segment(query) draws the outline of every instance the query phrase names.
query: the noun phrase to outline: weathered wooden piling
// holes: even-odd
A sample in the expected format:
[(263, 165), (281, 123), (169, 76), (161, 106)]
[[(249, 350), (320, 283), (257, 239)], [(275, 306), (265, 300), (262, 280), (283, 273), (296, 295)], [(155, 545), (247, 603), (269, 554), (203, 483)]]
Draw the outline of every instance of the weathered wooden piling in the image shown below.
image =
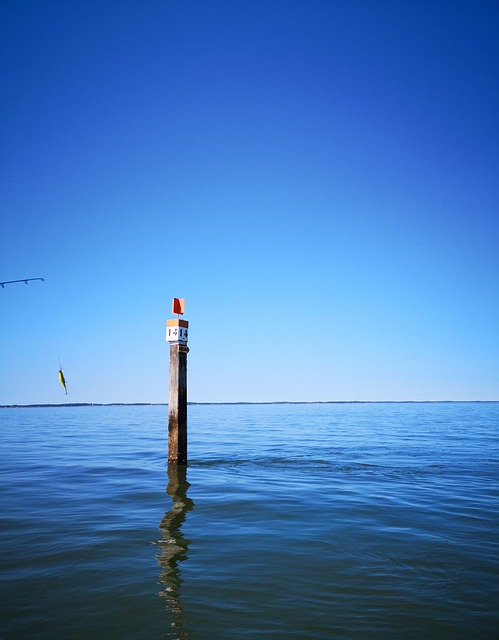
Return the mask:
[(172, 312), (178, 314), (176, 319), (167, 320), (166, 338), (170, 345), (169, 384), (168, 411), (168, 464), (187, 465), (187, 355), (190, 350), (187, 346), (188, 334), (188, 322), (179, 318), (184, 309), (184, 299), (173, 298)]

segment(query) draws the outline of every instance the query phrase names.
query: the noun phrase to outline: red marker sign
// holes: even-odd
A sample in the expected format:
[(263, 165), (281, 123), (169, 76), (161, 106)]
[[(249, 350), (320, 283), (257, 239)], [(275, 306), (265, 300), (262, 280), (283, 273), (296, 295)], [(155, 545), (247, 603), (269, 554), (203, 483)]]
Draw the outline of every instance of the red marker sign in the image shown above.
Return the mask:
[(184, 311), (185, 303), (185, 299), (183, 298), (173, 298), (172, 305), (172, 313), (175, 314), (179, 315), (183, 315)]

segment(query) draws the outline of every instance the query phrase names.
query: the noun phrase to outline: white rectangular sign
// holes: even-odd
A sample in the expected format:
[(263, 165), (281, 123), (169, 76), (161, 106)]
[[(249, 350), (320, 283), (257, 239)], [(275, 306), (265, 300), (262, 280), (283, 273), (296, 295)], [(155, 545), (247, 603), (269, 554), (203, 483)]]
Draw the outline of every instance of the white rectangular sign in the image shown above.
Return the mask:
[(188, 329), (184, 327), (175, 326), (167, 327), (167, 334), (166, 339), (170, 342), (187, 342), (188, 338)]

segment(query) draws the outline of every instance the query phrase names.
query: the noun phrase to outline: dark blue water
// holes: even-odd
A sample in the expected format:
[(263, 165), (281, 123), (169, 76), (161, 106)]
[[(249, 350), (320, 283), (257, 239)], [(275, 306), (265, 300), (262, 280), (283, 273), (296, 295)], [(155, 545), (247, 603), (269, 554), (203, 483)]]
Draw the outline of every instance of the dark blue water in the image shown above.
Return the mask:
[(0, 409), (0, 543), (0, 639), (175, 639), (220, 640), (314, 638), (495, 638), (499, 627), (499, 403), (435, 403), (423, 404), (189, 406), (189, 467), (167, 470), (167, 407), (105, 407)]

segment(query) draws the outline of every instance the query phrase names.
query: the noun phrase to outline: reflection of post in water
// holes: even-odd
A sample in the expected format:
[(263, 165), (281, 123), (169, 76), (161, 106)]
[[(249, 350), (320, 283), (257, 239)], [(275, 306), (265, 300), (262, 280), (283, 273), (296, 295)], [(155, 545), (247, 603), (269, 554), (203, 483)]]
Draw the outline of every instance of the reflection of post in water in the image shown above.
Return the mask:
[(158, 556), (158, 561), (162, 568), (159, 581), (166, 586), (159, 594), (166, 598), (173, 615), (175, 628), (180, 632), (183, 622), (183, 607), (180, 596), (181, 581), (179, 563), (187, 558), (187, 554), (189, 541), (185, 539), (180, 530), (187, 512), (193, 508), (194, 502), (186, 496), (189, 485), (186, 478), (186, 466), (182, 465), (170, 464), (168, 468), (168, 474), (169, 482), (166, 490), (173, 502), (172, 508), (166, 513), (159, 526), (162, 538), (159, 542), (162, 551)]

